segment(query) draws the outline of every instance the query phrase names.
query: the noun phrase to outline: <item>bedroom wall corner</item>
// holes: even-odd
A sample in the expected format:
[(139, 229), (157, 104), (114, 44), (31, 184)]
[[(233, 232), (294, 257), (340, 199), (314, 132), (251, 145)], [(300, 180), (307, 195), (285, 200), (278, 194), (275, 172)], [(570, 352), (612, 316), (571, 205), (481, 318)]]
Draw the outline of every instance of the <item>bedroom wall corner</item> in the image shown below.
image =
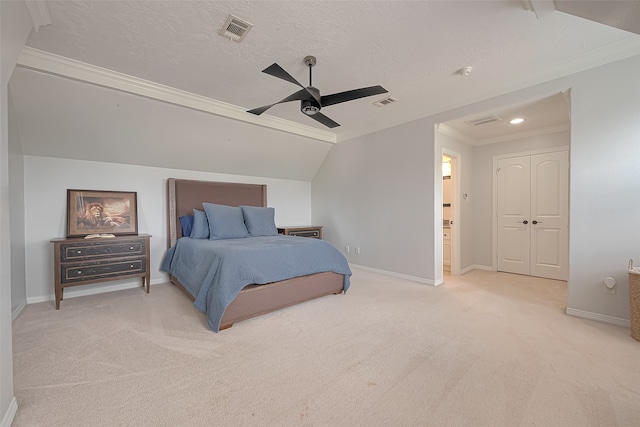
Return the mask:
[[(417, 120), (406, 124), (337, 143), (331, 150), (312, 181), (312, 210), (314, 223), (324, 226), (323, 237), (340, 250), (352, 264), (434, 281), (434, 237), (432, 225), (434, 221), (433, 124), (425, 120)], [(346, 253), (345, 246), (350, 245), (350, 252)], [(355, 252), (355, 248), (360, 248), (360, 254)]]
[(17, 410), (17, 403), (13, 389), (13, 363), (11, 317), (11, 243), (12, 239), (10, 211), (9, 164), (9, 110), (10, 100), (8, 92), (8, 82), (14, 70), (19, 55), (33, 26), (26, 5), (23, 1), (15, 2), (0, 1), (0, 53), (1, 57), (0, 66), (0, 423), (1, 427), (6, 427), (10, 426)]

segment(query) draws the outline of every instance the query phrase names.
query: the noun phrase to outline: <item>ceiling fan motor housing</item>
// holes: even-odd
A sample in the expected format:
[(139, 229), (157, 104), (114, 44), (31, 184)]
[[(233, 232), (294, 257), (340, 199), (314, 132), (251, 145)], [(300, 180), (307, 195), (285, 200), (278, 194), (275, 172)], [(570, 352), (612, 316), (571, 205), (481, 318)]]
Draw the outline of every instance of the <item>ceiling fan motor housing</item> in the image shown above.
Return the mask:
[(319, 112), (321, 108), (320, 104), (313, 99), (309, 99), (307, 100), (302, 100), (301, 103), (301, 110), (304, 114), (309, 115), (313, 115)]

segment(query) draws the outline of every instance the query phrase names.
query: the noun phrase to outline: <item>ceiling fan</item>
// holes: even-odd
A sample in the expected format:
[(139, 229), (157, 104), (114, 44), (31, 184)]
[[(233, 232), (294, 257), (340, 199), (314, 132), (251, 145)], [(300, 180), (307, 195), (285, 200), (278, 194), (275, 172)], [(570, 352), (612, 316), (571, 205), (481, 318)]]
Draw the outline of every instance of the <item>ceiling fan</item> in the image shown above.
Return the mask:
[(249, 110), (248, 112), (256, 115), (260, 115), (273, 106), (278, 104), (297, 100), (301, 101), (301, 111), (308, 116), (322, 124), (330, 128), (334, 128), (340, 125), (320, 112), (321, 108), (361, 98), (389, 92), (381, 86), (374, 86), (346, 91), (323, 96), (320, 95), (320, 91), (312, 85), (312, 67), (316, 65), (316, 58), (313, 56), (306, 56), (303, 61), (305, 65), (309, 67), (309, 86), (305, 87), (276, 63), (275, 63), (263, 70), (263, 72), (300, 86), (302, 89), (296, 92), (276, 103)]

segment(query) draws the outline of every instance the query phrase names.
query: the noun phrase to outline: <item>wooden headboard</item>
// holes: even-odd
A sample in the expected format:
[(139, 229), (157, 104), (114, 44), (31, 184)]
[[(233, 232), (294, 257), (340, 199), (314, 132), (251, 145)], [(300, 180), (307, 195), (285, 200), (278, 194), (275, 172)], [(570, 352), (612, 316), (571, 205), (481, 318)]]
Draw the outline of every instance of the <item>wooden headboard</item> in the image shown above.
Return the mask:
[(182, 235), (180, 221), (180, 216), (193, 214), (193, 209), (203, 210), (202, 202), (234, 206), (257, 206), (266, 207), (267, 199), (267, 190), (266, 185), (201, 181), (169, 178), (167, 182), (168, 192), (168, 243), (169, 247), (173, 246)]

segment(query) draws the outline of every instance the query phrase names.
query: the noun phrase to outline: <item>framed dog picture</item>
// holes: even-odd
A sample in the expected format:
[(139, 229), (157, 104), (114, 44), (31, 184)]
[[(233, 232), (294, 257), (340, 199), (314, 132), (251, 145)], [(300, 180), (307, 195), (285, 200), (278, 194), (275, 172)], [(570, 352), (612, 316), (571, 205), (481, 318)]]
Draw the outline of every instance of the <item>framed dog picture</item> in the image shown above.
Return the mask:
[(80, 190), (67, 189), (67, 237), (83, 237), (96, 234), (131, 235), (138, 235), (137, 205), (137, 192)]

